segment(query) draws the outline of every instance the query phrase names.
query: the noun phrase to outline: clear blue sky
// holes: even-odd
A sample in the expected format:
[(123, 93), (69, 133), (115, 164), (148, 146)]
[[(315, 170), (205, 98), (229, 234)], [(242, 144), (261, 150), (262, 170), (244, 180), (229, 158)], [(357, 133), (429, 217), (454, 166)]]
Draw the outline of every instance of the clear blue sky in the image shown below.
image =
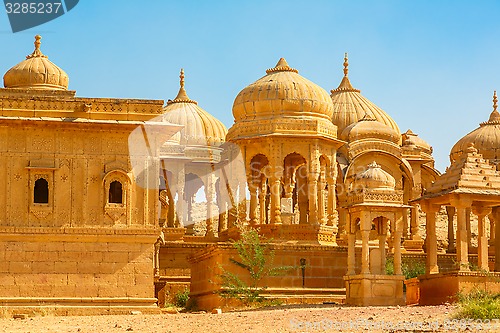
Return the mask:
[(189, 96), (229, 127), (233, 124), (231, 109), (235, 97), (242, 88), (264, 75), (266, 69), (274, 66), (279, 57), (283, 57), (304, 76), (328, 90), (336, 87), (342, 78), (343, 52), (349, 52), (351, 82), (368, 98), (392, 116), (403, 131), (410, 128), (433, 146), (438, 169), (442, 171), (449, 164), (448, 155), (453, 143), (487, 119), (492, 109), (492, 94), (494, 89), (500, 90), (500, 1), (292, 1), (234, 1), (110, 1), (82, 0), (73, 10), (55, 21), (12, 35), (5, 11), (0, 11), (0, 72), (5, 72), (33, 50), (33, 35), (40, 33), (43, 37), (41, 50), (70, 75), (70, 87), (83, 97), (113, 97), (159, 99), (174, 98), (177, 92), (179, 70), (182, 66), (186, 72), (186, 86)]

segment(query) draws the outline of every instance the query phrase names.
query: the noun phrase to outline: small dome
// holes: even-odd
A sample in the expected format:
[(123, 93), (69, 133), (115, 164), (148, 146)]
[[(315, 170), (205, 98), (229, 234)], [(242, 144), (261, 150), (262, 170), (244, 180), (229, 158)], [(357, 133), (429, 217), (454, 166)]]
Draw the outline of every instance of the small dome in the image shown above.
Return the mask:
[(364, 139), (377, 139), (386, 140), (394, 143), (399, 144), (400, 140), (400, 135), (392, 128), (385, 124), (378, 121), (373, 117), (366, 114), (363, 118), (345, 128), (340, 137), (343, 141), (351, 142)]
[(493, 111), (490, 115), (489, 120), (480, 124), (480, 127), (469, 133), (459, 140), (452, 148), (450, 154), (450, 161), (459, 160), (460, 156), (465, 152), (471, 143), (475, 145), (474, 146), (485, 159), (494, 160), (500, 160), (500, 114), (497, 109), (498, 108), (496, 90), (493, 97)]
[(42, 36), (38, 35), (35, 38), (35, 49), (33, 53), (27, 56), (25, 60), (16, 65), (7, 71), (4, 76), (4, 88), (10, 88), (39, 89), (67, 90), (69, 79), (67, 74), (60, 68), (47, 59), (49, 58), (40, 51), (41, 37)]
[(224, 142), (227, 131), (226, 127), (217, 119), (201, 108), (196, 101), (190, 99), (187, 94), (184, 87), (184, 71), (181, 70), (180, 90), (177, 96), (174, 100), (169, 100), (164, 108), (164, 113), (163, 118), (167, 121), (174, 124), (182, 125), (185, 127), (170, 139), (166, 144), (179, 143), (182, 145), (195, 146), (218, 146)]
[(366, 170), (356, 176), (353, 186), (354, 190), (367, 188), (368, 189), (391, 190), (395, 190), (395, 179), (388, 173), (381, 168), (382, 167), (375, 162), (368, 165)]
[(281, 118), (285, 115), (298, 116), (309, 114), (324, 118), (330, 120), (333, 112), (331, 100), (326, 91), (322, 88), (298, 74), (297, 70), (290, 67), (284, 58), (281, 58), (275, 67), (267, 70), (267, 75), (246, 87), (236, 96), (233, 106), (233, 113), (235, 122), (247, 119), (264, 118)]
[(360, 90), (353, 88), (348, 77), (348, 63), (347, 52), (344, 59), (344, 76), (340, 84), (337, 89), (331, 90), (331, 97), (333, 104), (333, 112), (332, 121), (337, 126), (339, 135), (343, 132), (345, 128), (352, 124), (357, 122), (366, 115), (367, 115), (388, 126), (394, 130), (400, 135), (400, 130), (395, 121), (384, 111), (360, 94)]
[(433, 153), (432, 152), (432, 147), (424, 140), (414, 133), (409, 129), (402, 135), (403, 146), (414, 146), (421, 149), (425, 152), (429, 154)]

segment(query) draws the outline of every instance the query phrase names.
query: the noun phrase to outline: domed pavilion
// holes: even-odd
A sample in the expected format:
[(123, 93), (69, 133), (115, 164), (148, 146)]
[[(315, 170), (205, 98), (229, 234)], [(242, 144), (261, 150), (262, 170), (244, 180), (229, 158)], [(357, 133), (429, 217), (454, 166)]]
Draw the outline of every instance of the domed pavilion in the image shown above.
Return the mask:
[[(426, 215), (427, 262), (425, 276), (419, 277), (420, 283), (421, 304), (426, 305), (439, 304), (446, 301), (458, 292), (465, 292), (470, 289), (471, 283), (479, 286), (488, 284), (488, 291), (499, 292), (500, 262), (499, 228), (495, 226), (500, 220), (500, 175), (497, 152), (499, 142), (497, 137), (499, 117), (496, 92), (493, 97), (493, 110), (488, 121), (481, 123), (480, 127), (465, 136), (454, 145), (450, 153), (451, 164), (443, 174), (424, 192), (422, 197), (418, 199)], [(437, 256), (436, 233), (436, 214), (442, 205), (453, 209), (449, 223), (449, 240), (452, 244), (455, 240), (456, 256), (456, 264), (451, 272), (440, 272)], [(469, 256), (472, 250), (470, 244), (470, 212), (477, 216), (478, 226), (477, 266), (478, 270), (472, 271)], [(494, 265), (490, 264), (488, 258), (488, 236), (486, 232), (486, 216), (493, 222), (490, 231), (490, 247), (495, 255)], [(457, 230), (453, 230), (453, 216), (456, 212)], [(439, 289), (439, 293), (434, 292)]]
[(333, 109), (332, 101), (327, 92), (316, 84), (299, 75), (298, 70), (289, 66), (285, 59), (281, 58), (275, 67), (266, 70), (266, 75), (243, 89), (236, 97), (233, 106), (234, 125), (228, 131), (227, 140), (239, 146), (243, 156), (250, 199), (249, 210), (249, 223), (253, 226), (260, 226), (262, 231), (275, 235), (279, 228), (280, 237), (305, 241), (335, 244), (337, 229), (335, 186), (337, 173), (336, 162), (337, 149), (344, 143), (337, 138), (337, 127), (332, 123)]
[(214, 166), (221, 161), (222, 145), (225, 141), (227, 130), (225, 126), (217, 119), (200, 107), (196, 101), (189, 98), (185, 89), (184, 72), (181, 68), (179, 92), (173, 100), (168, 100), (163, 109), (163, 120), (173, 124), (183, 125), (183, 129), (164, 144), (161, 150), (162, 162), (162, 171), (165, 190), (160, 193), (160, 199), (162, 203), (162, 218), (166, 223), (166, 227), (193, 227), (192, 213), (194, 198), (199, 189), (203, 186), (207, 205), (206, 219), (207, 227), (206, 236), (213, 237), (218, 230), (215, 224), (218, 214), (214, 202), (218, 192), (216, 184), (219, 177)]
[[(347, 53), (344, 59), (344, 75), (338, 87), (330, 92), (333, 105), (332, 123), (337, 126), (339, 138), (347, 143), (339, 149), (337, 156), (338, 167), (337, 188), (339, 223), (339, 233), (338, 238), (339, 244), (346, 245), (348, 216), (346, 211), (349, 189), (359, 173), (364, 171), (367, 165), (374, 161), (395, 179), (395, 189), (403, 192), (403, 204), (409, 205), (410, 200), (418, 198), (424, 188), (428, 188), (440, 173), (434, 168), (434, 160), (432, 156), (432, 147), (410, 130), (402, 134), (397, 124), (387, 113), (363, 96), (359, 90), (353, 87), (348, 76), (349, 71)], [(403, 216), (402, 234), (406, 250), (422, 252), (423, 242), (418, 232), (418, 204), (406, 207)]]

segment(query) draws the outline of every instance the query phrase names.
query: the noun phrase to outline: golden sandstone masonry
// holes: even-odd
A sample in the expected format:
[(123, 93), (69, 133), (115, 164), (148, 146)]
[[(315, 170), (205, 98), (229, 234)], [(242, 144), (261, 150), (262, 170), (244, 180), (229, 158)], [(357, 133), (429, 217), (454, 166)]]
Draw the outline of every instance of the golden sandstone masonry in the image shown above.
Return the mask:
[(67, 90), (69, 77), (40, 51), (40, 36), (36, 36), (34, 53), (6, 73), (4, 77), (5, 88), (0, 89), (0, 189), (0, 306), (10, 310), (28, 313), (44, 307), (62, 314), (121, 313), (133, 310), (156, 311), (153, 284), (153, 262), (154, 244), (159, 236), (157, 188), (156, 182), (147, 182), (147, 178), (159, 179), (159, 159), (155, 149), (136, 154), (134, 164), (144, 164), (144, 170), (136, 177), (132, 170), (134, 166), (129, 155), (129, 136), (138, 128), (146, 129), (148, 142), (153, 148), (170, 137), (180, 127), (165, 123), (159, 123), (150, 121), (162, 113), (162, 101), (147, 100), (75, 98), (75, 91)]
[[(216, 281), (221, 266), (238, 274), (230, 259), (237, 254), (229, 241), (239, 238), (242, 226), (252, 226), (272, 241), (276, 264), (296, 267), (283, 276), (267, 278), (265, 295), (293, 303), (342, 302), (359, 305), (395, 305), (404, 303), (401, 260), (427, 261), (427, 273), (407, 284), (407, 301), (438, 304), (457, 291), (458, 286), (493, 285), (485, 271), (500, 270), (500, 227), (495, 226), (500, 216), (499, 117), (496, 94), (490, 119), (458, 142), (450, 153), (451, 165), (442, 176), (434, 167), (431, 146), (410, 130), (402, 133), (395, 121), (353, 87), (350, 81), (347, 54), (344, 59), (343, 77), (338, 87), (329, 92), (303, 77), (282, 58), (259, 79), (241, 90), (233, 103), (234, 124), (229, 130), (187, 95), (182, 69), (179, 92), (173, 100), (82, 98), (68, 88), (69, 77), (40, 51), (41, 36), (36, 36), (34, 52), (4, 74), (4, 87), (0, 90), (0, 310), (7, 313), (106, 314), (135, 311), (156, 312), (178, 292), (188, 288), (199, 307), (210, 310), (223, 304)], [(438, 220), (448, 228), (448, 244), (437, 247), (436, 226), (438, 208), (446, 209), (448, 220)], [(426, 242), (420, 233), (420, 211), (426, 212)], [(386, 275), (385, 266), (388, 258), (393, 259), (395, 275)], [(478, 230), (478, 246), (472, 243), (473, 229)], [(204, 196), (205, 203), (194, 202), (198, 193)], [(470, 263), (476, 264), (482, 271), (471, 271)]]

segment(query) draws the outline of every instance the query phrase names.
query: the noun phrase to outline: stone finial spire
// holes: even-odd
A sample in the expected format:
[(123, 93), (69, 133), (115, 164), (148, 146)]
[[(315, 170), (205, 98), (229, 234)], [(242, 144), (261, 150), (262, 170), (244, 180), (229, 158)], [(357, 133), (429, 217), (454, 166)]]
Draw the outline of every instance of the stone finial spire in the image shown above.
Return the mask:
[(168, 104), (177, 103), (192, 103), (197, 104), (197, 102), (193, 100), (190, 99), (187, 94), (185, 88), (185, 78), (184, 71), (181, 67), (179, 78), (180, 78), (180, 88), (178, 93), (175, 99), (174, 100), (170, 100), (166, 103)]
[(185, 77), (183, 68), (181, 68), (180, 74), (179, 78), (180, 76), (180, 88), (184, 88), (185, 83), (184, 80)]
[(494, 91), (493, 100), (493, 111), (497, 111), (498, 106), (497, 102), (498, 104), (497, 93), (496, 95), (496, 90)]
[(482, 126), (490, 124), (494, 124), (495, 125), (500, 123), (500, 114), (497, 109), (498, 109), (498, 101), (496, 91), (495, 89), (493, 96), (493, 110), (490, 115), (489, 120), (480, 124)]
[(276, 72), (281, 72), (288, 71), (298, 73), (298, 70), (295, 69), (290, 67), (287, 62), (285, 58), (281, 57), (278, 62), (274, 68), (267, 69), (265, 73), (270, 74)]
[(344, 73), (344, 77), (347, 77), (348, 75), (348, 64), (349, 66), (348, 59), (348, 53), (346, 52), (344, 57), (344, 61), (343, 65), (344, 67), (343, 71)]
[(348, 65), (349, 67), (348, 58), (348, 53), (346, 52), (344, 56), (344, 60), (343, 67), (344, 77), (343, 77), (341, 82), (337, 88), (331, 91), (332, 94), (337, 92), (346, 91), (356, 92), (360, 92), (360, 90), (354, 88), (350, 82), (348, 76), (348, 70), (349, 72)]
[(41, 57), (48, 58), (41, 52), (40, 48), (41, 42), (42, 37), (40, 35), (36, 35), (34, 45), (35, 45), (35, 49), (31, 55), (26, 56), (26, 59), (28, 59), (36, 57)]

